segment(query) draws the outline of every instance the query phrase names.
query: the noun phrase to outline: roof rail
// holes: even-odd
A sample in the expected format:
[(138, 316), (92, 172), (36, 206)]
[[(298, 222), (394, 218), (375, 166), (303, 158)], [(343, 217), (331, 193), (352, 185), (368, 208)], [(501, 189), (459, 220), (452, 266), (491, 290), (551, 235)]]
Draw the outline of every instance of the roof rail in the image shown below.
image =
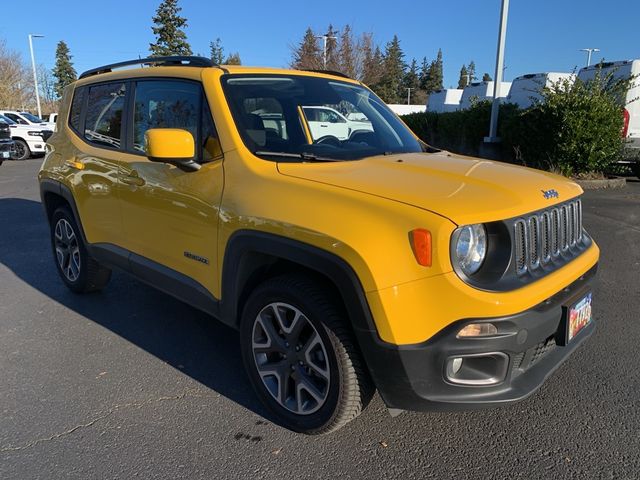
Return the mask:
[(341, 72), (332, 70), (322, 69), (301, 69), (299, 70), (305, 71), (319, 73), (337, 76), (350, 79), (352, 78)]
[(101, 66), (84, 72), (78, 77), (80, 79), (104, 73), (109, 73), (115, 69), (138, 64), (142, 66), (146, 65), (167, 66), (184, 66), (207, 67), (214, 67), (219, 66), (209, 58), (197, 56), (162, 56), (158, 57), (152, 57), (141, 59), (136, 59), (107, 65)]

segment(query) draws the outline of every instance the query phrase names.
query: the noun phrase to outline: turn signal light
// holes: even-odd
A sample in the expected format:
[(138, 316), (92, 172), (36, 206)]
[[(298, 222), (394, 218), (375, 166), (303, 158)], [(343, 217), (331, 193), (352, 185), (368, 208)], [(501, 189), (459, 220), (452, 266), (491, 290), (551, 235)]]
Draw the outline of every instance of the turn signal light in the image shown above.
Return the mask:
[(490, 323), (473, 323), (467, 325), (458, 332), (457, 336), (458, 338), (467, 337), (479, 337), (495, 335), (497, 334), (497, 328), (494, 324)]
[(432, 264), (432, 239), (430, 231), (423, 229), (415, 229), (411, 231), (410, 239), (413, 252), (418, 264), (430, 267)]

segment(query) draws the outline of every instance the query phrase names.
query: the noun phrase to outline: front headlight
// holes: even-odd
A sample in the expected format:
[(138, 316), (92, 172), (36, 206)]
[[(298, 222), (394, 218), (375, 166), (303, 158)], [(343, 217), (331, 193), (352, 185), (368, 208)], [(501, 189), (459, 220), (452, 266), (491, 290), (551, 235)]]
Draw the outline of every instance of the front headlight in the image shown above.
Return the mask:
[(485, 258), (487, 250), (487, 236), (485, 227), (481, 224), (462, 226), (454, 233), (453, 260), (460, 268), (465, 275), (471, 275), (477, 272), (480, 268)]

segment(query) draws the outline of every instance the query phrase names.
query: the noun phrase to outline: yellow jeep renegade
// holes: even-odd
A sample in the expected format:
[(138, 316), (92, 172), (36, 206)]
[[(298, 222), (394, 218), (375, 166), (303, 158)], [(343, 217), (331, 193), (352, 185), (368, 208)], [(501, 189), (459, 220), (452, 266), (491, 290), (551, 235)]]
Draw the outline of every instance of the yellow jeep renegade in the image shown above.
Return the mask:
[[(50, 139), (39, 177), (42, 200), (50, 226), (54, 257), (62, 280), (75, 292), (98, 291), (108, 283), (112, 268), (119, 268), (240, 330), (243, 363), (255, 391), (281, 425), (304, 433), (324, 433), (335, 430), (358, 415), (377, 390), (390, 411), (467, 409), (508, 404), (530, 395), (595, 330), (591, 315), (591, 286), (599, 256), (598, 247), (582, 227), (581, 187), (562, 177), (522, 167), (455, 155), (426, 146), (363, 84), (335, 73), (215, 65), (201, 57), (162, 57), (104, 66), (87, 72), (65, 91), (56, 132)], [(121, 69), (143, 63), (153, 68)]]

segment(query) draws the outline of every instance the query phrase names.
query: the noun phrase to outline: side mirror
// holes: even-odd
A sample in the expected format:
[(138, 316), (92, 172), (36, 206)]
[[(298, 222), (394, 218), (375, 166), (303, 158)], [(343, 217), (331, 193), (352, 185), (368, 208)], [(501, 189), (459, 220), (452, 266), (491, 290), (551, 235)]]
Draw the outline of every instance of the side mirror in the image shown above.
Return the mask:
[(191, 133), (183, 129), (161, 128), (150, 129), (145, 132), (145, 137), (146, 153), (149, 160), (156, 162), (160, 162), (172, 164), (186, 172), (192, 172), (200, 169), (200, 165), (194, 161), (195, 153), (195, 144), (194, 139)]

